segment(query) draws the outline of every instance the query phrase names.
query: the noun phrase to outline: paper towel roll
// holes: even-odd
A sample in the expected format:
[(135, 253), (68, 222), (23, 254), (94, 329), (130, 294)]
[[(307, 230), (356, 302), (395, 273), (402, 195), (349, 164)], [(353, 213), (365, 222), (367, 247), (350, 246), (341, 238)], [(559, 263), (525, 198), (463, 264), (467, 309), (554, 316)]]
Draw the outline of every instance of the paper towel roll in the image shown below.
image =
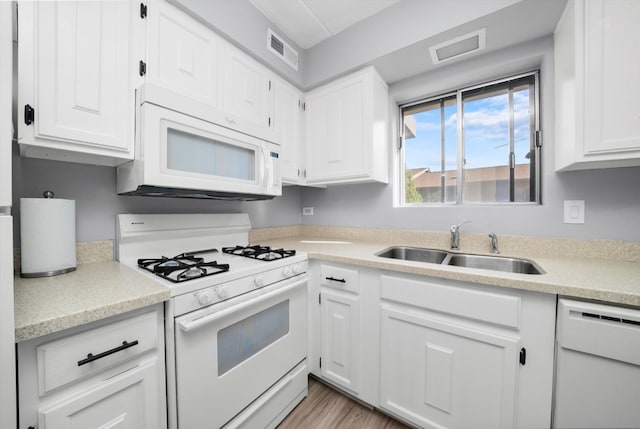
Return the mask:
[(70, 200), (47, 198), (20, 198), (21, 265), (21, 277), (39, 277), (59, 275), (76, 269), (76, 236), (75, 213), (75, 200)]

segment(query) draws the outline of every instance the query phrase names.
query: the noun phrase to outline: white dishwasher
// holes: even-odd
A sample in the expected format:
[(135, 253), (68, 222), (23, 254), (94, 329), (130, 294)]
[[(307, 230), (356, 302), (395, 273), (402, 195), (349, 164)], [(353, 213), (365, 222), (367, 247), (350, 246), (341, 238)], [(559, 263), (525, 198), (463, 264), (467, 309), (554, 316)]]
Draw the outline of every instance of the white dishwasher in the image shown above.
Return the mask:
[(553, 423), (555, 428), (640, 428), (640, 310), (564, 299), (560, 299), (558, 307), (556, 385)]

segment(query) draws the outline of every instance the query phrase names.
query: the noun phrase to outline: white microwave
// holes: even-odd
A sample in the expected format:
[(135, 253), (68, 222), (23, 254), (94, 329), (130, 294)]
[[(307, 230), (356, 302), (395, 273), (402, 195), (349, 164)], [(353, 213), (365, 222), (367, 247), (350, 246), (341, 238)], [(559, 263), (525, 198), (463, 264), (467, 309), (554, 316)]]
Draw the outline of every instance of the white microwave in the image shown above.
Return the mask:
[(278, 145), (220, 125), (222, 112), (197, 101), (157, 86), (146, 84), (138, 91), (137, 98), (135, 159), (117, 168), (117, 194), (241, 200), (269, 199), (282, 194), (279, 160), (280, 149)]

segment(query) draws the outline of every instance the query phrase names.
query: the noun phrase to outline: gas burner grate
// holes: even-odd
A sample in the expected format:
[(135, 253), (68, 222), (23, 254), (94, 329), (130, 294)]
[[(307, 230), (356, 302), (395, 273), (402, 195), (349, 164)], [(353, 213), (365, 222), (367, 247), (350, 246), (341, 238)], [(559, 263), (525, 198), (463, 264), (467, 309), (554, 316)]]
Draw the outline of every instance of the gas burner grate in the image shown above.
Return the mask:
[(138, 259), (138, 266), (156, 275), (172, 282), (177, 283), (222, 273), (229, 271), (229, 264), (218, 264), (217, 261), (204, 262), (203, 258), (194, 256), (188, 253), (183, 253), (172, 258), (164, 257), (158, 258)]
[(273, 249), (269, 246), (255, 245), (250, 246), (245, 246), (223, 247), (222, 249), (223, 253), (231, 254), (264, 261), (273, 261), (293, 256), (297, 253), (295, 250), (283, 249)]

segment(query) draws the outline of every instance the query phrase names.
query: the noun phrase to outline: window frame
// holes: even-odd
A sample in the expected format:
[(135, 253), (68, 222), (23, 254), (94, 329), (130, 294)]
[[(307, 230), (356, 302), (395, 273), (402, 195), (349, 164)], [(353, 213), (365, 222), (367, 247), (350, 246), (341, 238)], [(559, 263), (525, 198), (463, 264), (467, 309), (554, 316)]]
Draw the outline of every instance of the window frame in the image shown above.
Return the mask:
[[(445, 91), (437, 95), (413, 100), (409, 102), (398, 104), (399, 122), (399, 139), (396, 153), (397, 161), (397, 168), (398, 198), (396, 199), (398, 207), (478, 206), (525, 206), (542, 205), (541, 146), (542, 148), (540, 121), (541, 114), (540, 103), (540, 69), (533, 70), (462, 87), (456, 90)], [(535, 114), (530, 116), (530, 135), (535, 159), (531, 166), (533, 170), (532, 179), (535, 180), (534, 201), (525, 201), (467, 202), (463, 201), (463, 180), (457, 180), (456, 187), (456, 200), (449, 202), (431, 202), (407, 203), (405, 199), (406, 186), (405, 177), (406, 173), (405, 164), (405, 132), (404, 113), (406, 109), (417, 106), (455, 98), (457, 119), (456, 124), (456, 150), (457, 160), (456, 173), (457, 177), (462, 178), (464, 173), (464, 132), (463, 127), (464, 119), (460, 114), (463, 110), (463, 94), (506, 83), (533, 77), (534, 88), (528, 101)], [(444, 161), (444, 152), (440, 156)], [(513, 116), (512, 109), (508, 115)]]

